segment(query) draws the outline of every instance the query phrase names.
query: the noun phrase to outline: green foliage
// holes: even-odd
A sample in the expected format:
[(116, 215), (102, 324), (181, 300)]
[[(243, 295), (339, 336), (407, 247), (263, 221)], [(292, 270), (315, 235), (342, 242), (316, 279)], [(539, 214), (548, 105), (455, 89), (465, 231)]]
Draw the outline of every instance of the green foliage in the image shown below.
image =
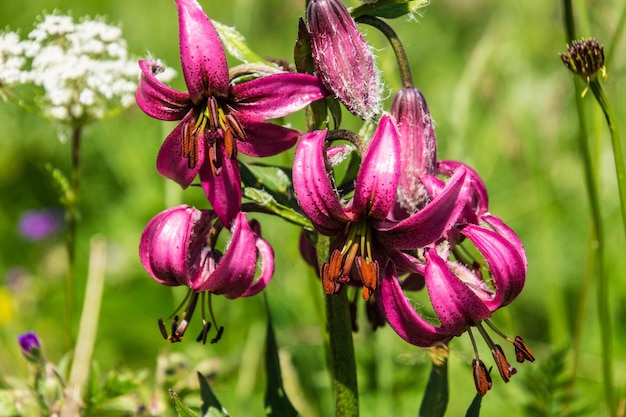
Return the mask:
[(198, 376), (200, 387), (200, 391), (202, 402), (201, 410), (203, 417), (229, 417), (229, 415), (225, 409), (224, 409), (215, 395), (212, 390), (208, 382), (201, 373), (198, 372)]
[(178, 417), (198, 417), (198, 415), (191, 410), (183, 401), (173, 390), (169, 390), (170, 396), (174, 404)]
[(465, 417), (479, 417), (481, 405), (483, 397), (479, 394), (476, 394), (470, 406), (467, 411)]
[(415, 13), (421, 8), (422, 8), (429, 4), (429, 0), (380, 0), (374, 3), (365, 3), (355, 8), (351, 11), (351, 15), (355, 18), (365, 15), (375, 16), (388, 19), (392, 19), (397, 18)]
[(419, 412), (419, 417), (443, 417), (446, 411), (449, 399), (448, 378), (448, 357), (449, 351), (447, 345), (439, 345), (431, 348), (431, 355), (432, 367)]
[(537, 367), (529, 368), (525, 377), (522, 381), (530, 397), (524, 406), (525, 414), (530, 417), (575, 417), (592, 414), (589, 405), (581, 401), (580, 393), (576, 390), (575, 380), (568, 368), (567, 363), (568, 348), (563, 348), (554, 352), (537, 363)]
[(265, 361), (266, 374), (265, 409), (268, 416), (273, 417), (298, 417), (298, 413), (289, 400), (285, 392), (282, 379), (278, 348), (272, 324), (271, 317), (268, 312)]

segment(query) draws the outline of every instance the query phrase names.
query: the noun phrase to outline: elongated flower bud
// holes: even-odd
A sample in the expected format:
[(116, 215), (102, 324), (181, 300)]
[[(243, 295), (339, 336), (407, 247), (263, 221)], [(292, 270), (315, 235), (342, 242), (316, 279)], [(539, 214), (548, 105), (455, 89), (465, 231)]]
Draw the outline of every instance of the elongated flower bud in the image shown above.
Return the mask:
[(338, 0), (311, 0), (307, 8), (307, 17), (311, 38), (313, 55), (319, 75), (325, 86), (346, 106), (349, 111), (365, 120), (371, 119), (380, 112), (381, 104), (381, 83), (379, 73), (374, 64), (374, 58), (370, 48), (356, 26), (346, 7)]
[(398, 125), (400, 145), (400, 176), (398, 188), (398, 203), (410, 213), (414, 213), (427, 203), (428, 195), (420, 178), (425, 174), (434, 174), (436, 166), (436, 141), (431, 116), (424, 97), (418, 88), (403, 88), (396, 93), (393, 100), (391, 112)]

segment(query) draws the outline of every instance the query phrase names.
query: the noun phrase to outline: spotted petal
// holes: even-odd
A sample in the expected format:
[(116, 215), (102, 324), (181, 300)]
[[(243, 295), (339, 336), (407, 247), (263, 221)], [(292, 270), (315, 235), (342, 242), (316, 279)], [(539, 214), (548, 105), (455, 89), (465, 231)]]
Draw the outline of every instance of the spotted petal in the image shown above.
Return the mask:
[(344, 222), (348, 220), (346, 216), (326, 170), (324, 155), (324, 144), (327, 131), (313, 131), (304, 135), (297, 146), (293, 166), (293, 179), (295, 192), (300, 205), (305, 215), (310, 218), (317, 229), (322, 233), (328, 235), (335, 235)]
[(238, 141), (237, 145), (238, 151), (246, 155), (257, 157), (264, 157), (278, 154), (294, 146), (301, 133), (297, 130), (291, 129), (267, 122), (249, 119), (239, 114), (239, 120), (245, 128), (246, 136), (246, 141)]
[(188, 90), (194, 103), (198, 104), (209, 95), (220, 97), (228, 97), (229, 77), (226, 57), (219, 37), (213, 25), (196, 0), (175, 0), (178, 9), (179, 23), (180, 53), (183, 73)]
[[(196, 165), (190, 169), (188, 159), (183, 157), (182, 153), (183, 141), (183, 130), (185, 125), (195, 125), (195, 118), (193, 112), (190, 112), (174, 129), (165, 140), (159, 152), (157, 159), (157, 171), (162, 175), (175, 181), (184, 188), (188, 187), (196, 176), (204, 162), (205, 150), (203, 144), (207, 139), (196, 139), (201, 143), (198, 143), (198, 159)], [(209, 135), (208, 130), (205, 135)]]
[(157, 79), (154, 74), (156, 63), (148, 60), (140, 60), (139, 64), (142, 74), (136, 92), (136, 100), (138, 105), (146, 114), (157, 119), (168, 121), (181, 120), (188, 113), (192, 106), (192, 104), (189, 94), (185, 92), (180, 92), (169, 87)]
[(396, 194), (399, 178), (399, 150), (398, 131), (394, 119), (385, 113), (381, 118), (378, 126), (372, 138), (362, 162), (356, 181), (352, 210), (354, 216), (353, 220), (357, 221), (367, 217), (380, 220), (384, 219), (395, 202)]
[(247, 297), (255, 295), (266, 287), (274, 273), (274, 254), (272, 246), (265, 240), (260, 237), (260, 227), (256, 221), (250, 221), (249, 223), (256, 236), (256, 247), (260, 258), (261, 274), (251, 286), (247, 289), (245, 293), (240, 296)]
[(328, 95), (320, 80), (313, 75), (300, 73), (280, 73), (259, 78), (236, 85), (231, 88), (231, 95), (236, 104), (237, 111), (242, 117), (255, 118), (259, 120), (265, 120), (283, 117), (302, 109), (312, 102), (323, 98)]
[(204, 281), (198, 283), (194, 290), (199, 292), (202, 291), (209, 291), (216, 294), (223, 294), (228, 298), (237, 298), (243, 295), (250, 286), (254, 278), (256, 266), (256, 259), (257, 257), (255, 237), (251, 228), (246, 219), (246, 213), (239, 213), (234, 220), (233, 233), (231, 241), (226, 251), (214, 271), (205, 277)]
[(379, 289), (376, 295), (376, 301), (378, 306), (390, 325), (399, 336), (407, 342), (420, 347), (429, 347), (433, 345), (437, 342), (445, 342), (453, 337), (442, 329), (428, 322), (417, 313), (410, 302), (405, 295), (397, 279), (397, 274), (394, 265), (390, 261), (382, 272), (381, 281)]
[(216, 152), (221, 162), (221, 170), (217, 176), (213, 174), (211, 166), (208, 161), (202, 165), (199, 172), (201, 184), (204, 191), (213, 208), (222, 222), (226, 227), (230, 227), (234, 218), (240, 210), (241, 206), (241, 178), (237, 160), (231, 160), (227, 155), (223, 145), (220, 141), (215, 144), (217, 148)]
[(444, 235), (456, 222), (469, 197), (469, 188), (465, 171), (459, 168), (450, 179), (443, 190), (424, 208), (411, 216), (397, 223), (387, 222), (382, 222), (374, 227), (381, 233), (376, 234), (381, 242), (395, 247), (399, 249), (409, 249), (423, 247), (435, 241)]
[(435, 250), (431, 249), (426, 252), (426, 261), (425, 282), (433, 308), (443, 327), (450, 335), (460, 336), (469, 326), (491, 317), (491, 312), (475, 293), (449, 270), (445, 261), (439, 256)]
[(469, 224), (462, 227), (461, 232), (471, 240), (487, 262), (496, 290), (492, 298), (483, 300), (489, 309), (493, 311), (512, 302), (520, 293), (525, 283), (526, 269), (525, 257), (520, 256), (520, 241), (510, 241), (498, 233), (480, 226)]

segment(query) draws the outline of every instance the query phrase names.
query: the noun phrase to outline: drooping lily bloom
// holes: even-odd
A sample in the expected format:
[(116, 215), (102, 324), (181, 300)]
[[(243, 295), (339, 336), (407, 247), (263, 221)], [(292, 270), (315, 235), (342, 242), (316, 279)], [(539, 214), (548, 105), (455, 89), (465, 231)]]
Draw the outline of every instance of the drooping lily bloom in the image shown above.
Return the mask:
[[(404, 293), (407, 286), (396, 279), (395, 265), (390, 265), (383, 273), (380, 292), (375, 299), (390, 325), (404, 339), (414, 345), (426, 347), (438, 342), (445, 342), (468, 331), (474, 343), (471, 327), (476, 327), (489, 346), (503, 380), (508, 381), (516, 370), (508, 363), (500, 346), (494, 343), (484, 328), (483, 322), (514, 345), (518, 361), (534, 360), (533, 355), (518, 335), (515, 339), (508, 338), (489, 321), (492, 312), (512, 302), (522, 290), (527, 272), (527, 259), (521, 242), (515, 233), (501, 220), (488, 212), (488, 194), (484, 183), (477, 173), (467, 165), (454, 161), (437, 161), (435, 140), (432, 124), (424, 98), (416, 88), (400, 90), (394, 98), (392, 113), (400, 125), (400, 145), (403, 157), (400, 162), (403, 171), (414, 173), (406, 178), (405, 187), (398, 195), (399, 205), (407, 212), (429, 206), (430, 200), (445, 191), (445, 178), (452, 178), (460, 170), (465, 171), (468, 185), (468, 197), (455, 225), (446, 231), (444, 239), (405, 256), (410, 261), (403, 272), (417, 273), (423, 277), (434, 311), (441, 324), (435, 325), (422, 318), (411, 305)], [(491, 386), (491, 379), (477, 353), (473, 363), (474, 375), (477, 391), (483, 396)], [(466, 244), (472, 244), (477, 251), (465, 251)], [(477, 252), (481, 256), (476, 258), (471, 254)]]
[(306, 134), (297, 145), (293, 168), (294, 188), (302, 210), (320, 233), (334, 237), (331, 244), (329, 261), (321, 267), (321, 276), (324, 289), (327, 294), (337, 293), (342, 285), (352, 280), (363, 286), (362, 294), (365, 301), (378, 290), (381, 268), (386, 268), (389, 259), (402, 263), (408, 262), (401, 250), (424, 247), (438, 240), (456, 221), (466, 203), (467, 186), (465, 172), (461, 169), (456, 172), (441, 191), (425, 208), (401, 221), (390, 221), (387, 216), (395, 201), (399, 175), (399, 152), (398, 131), (392, 118), (388, 115), (383, 115), (367, 149), (355, 182), (353, 195), (346, 203), (342, 202), (346, 196), (339, 195), (326, 169), (326, 131), (317, 131)]
[(317, 77), (306, 74), (282, 73), (271, 75), (230, 86), (226, 56), (215, 28), (196, 0), (176, 0), (179, 18), (180, 53), (183, 73), (188, 92), (179, 92), (160, 82), (154, 75), (161, 70), (155, 61), (145, 60), (138, 62), (143, 73), (136, 92), (137, 103), (146, 114), (160, 120), (180, 122), (165, 140), (157, 159), (157, 168), (160, 173), (187, 188), (198, 174), (201, 184), (214, 210), (228, 228), (241, 207), (240, 175), (236, 159), (238, 150), (247, 155), (260, 157), (278, 154), (294, 145), (301, 132), (269, 123), (264, 120), (282, 117), (301, 109), (328, 94)]
[[(159, 322), (163, 336), (173, 342), (181, 341), (199, 299), (202, 305), (208, 297), (210, 309), (210, 298), (211, 294), (222, 295), (230, 299), (255, 295), (267, 285), (273, 274), (274, 268), (274, 253), (269, 243), (260, 237), (260, 225), (254, 220), (248, 221), (245, 213), (239, 213), (235, 218), (232, 228), (232, 238), (224, 253), (216, 248), (217, 239), (223, 227), (215, 212), (210, 210), (200, 210), (183, 205), (163, 211), (150, 221), (142, 234), (139, 250), (142, 264), (146, 270), (158, 283), (169, 286), (183, 285), (189, 287), (189, 293), (178, 310), (187, 302), (187, 306), (181, 317), (176, 315), (178, 311), (173, 314), (172, 329), (169, 337), (161, 319)], [(205, 342), (210, 326), (203, 317), (203, 331), (197, 340)], [(255, 279), (256, 267), (260, 257), (261, 271), (259, 277)]]
[(380, 113), (381, 103), (381, 82), (379, 72), (375, 66), (372, 52), (344, 4), (339, 0), (311, 0), (308, 4), (306, 14), (310, 32), (313, 57), (320, 76), (325, 85), (349, 111), (365, 120), (369, 120)]

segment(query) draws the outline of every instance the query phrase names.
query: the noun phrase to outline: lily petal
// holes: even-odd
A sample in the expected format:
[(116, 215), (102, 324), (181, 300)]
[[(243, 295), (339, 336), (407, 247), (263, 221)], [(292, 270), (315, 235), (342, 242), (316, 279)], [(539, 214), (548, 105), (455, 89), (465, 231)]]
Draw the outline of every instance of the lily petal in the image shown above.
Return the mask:
[(464, 169), (458, 169), (450, 179), (443, 190), (424, 208), (411, 216), (397, 223), (381, 222), (374, 227), (381, 233), (377, 234), (378, 238), (383, 244), (387, 244), (400, 249), (409, 249), (427, 246), (441, 237), (454, 225), (467, 202), (469, 194), (469, 186), (466, 174)]
[(488, 213), (485, 213), (481, 218), (481, 220), (488, 224), (488, 225), (494, 229), (496, 233), (503, 237), (514, 246), (520, 256), (523, 260), (524, 268), (524, 273), (528, 272), (527, 271), (527, 259), (523, 244), (515, 232), (509, 227), (498, 217)]
[(327, 131), (323, 131), (316, 131), (305, 134), (298, 144), (296, 149), (293, 166), (293, 177), (294, 189), (301, 208), (306, 216), (311, 219), (316, 228), (322, 233), (328, 235), (334, 235), (347, 219), (337, 195), (326, 171), (324, 156), (324, 144)]
[(237, 298), (244, 294), (253, 281), (256, 267), (256, 260), (257, 256), (255, 238), (254, 234), (246, 219), (246, 213), (239, 213), (235, 218), (234, 222), (232, 239), (224, 255), (220, 260), (215, 270), (202, 282), (193, 289), (195, 291), (209, 291), (216, 294), (223, 294), (228, 298)]
[(239, 115), (240, 122), (244, 125), (247, 138), (246, 141), (237, 141), (237, 150), (246, 155), (257, 157), (262, 157), (275, 155), (293, 147), (300, 135), (299, 131), (293, 129), (287, 128), (271, 123), (255, 120), (246, 119), (245, 116)]
[(231, 89), (231, 95), (235, 101), (238, 114), (260, 120), (272, 119), (285, 116), (302, 109), (312, 102), (324, 98), (329, 94), (317, 77), (309, 74), (297, 73), (280, 73), (266, 76), (235, 85)]
[(416, 312), (410, 302), (404, 294), (402, 289), (397, 279), (397, 275), (393, 263), (389, 262), (383, 270), (379, 289), (376, 295), (376, 301), (381, 311), (390, 325), (399, 336), (407, 342), (420, 347), (429, 347), (433, 345), (437, 342), (445, 342), (453, 337), (442, 329), (429, 323)]
[(517, 249), (514, 242), (510, 242), (504, 237), (495, 232), (479, 226), (468, 224), (461, 228), (462, 234), (469, 238), (486, 260), (496, 289), (493, 299), (489, 300), (483, 300), (488, 308), (493, 311), (510, 303), (517, 297), (523, 288), (525, 282), (526, 270), (525, 260), (520, 255), (519, 247)]
[(450, 335), (459, 336), (470, 326), (491, 317), (491, 312), (475, 293), (449, 270), (445, 261), (439, 256), (435, 250), (431, 249), (426, 252), (426, 268), (425, 277), (426, 285), (433, 308), (443, 327)]
[(247, 297), (255, 295), (266, 287), (273, 275), (274, 271), (274, 254), (272, 246), (265, 240), (257, 236), (256, 243), (256, 247), (261, 259), (261, 273), (257, 280), (240, 296)]
[(188, 93), (184, 92), (180, 92), (169, 87), (156, 78), (154, 74), (156, 62), (148, 60), (140, 60), (139, 64), (142, 74), (136, 92), (136, 100), (138, 105), (145, 113), (154, 118), (161, 120), (168, 121), (181, 120), (189, 111), (193, 104)]
[(203, 164), (199, 172), (201, 184), (204, 191), (214, 210), (224, 225), (230, 228), (233, 220), (241, 208), (241, 178), (237, 160), (231, 160), (227, 155), (223, 143), (217, 142), (215, 145), (217, 148), (216, 152), (220, 154), (222, 164), (220, 173), (216, 177), (212, 171), (210, 163)]
[(488, 211), (488, 194), (486, 186), (481, 178), (476, 171), (466, 164), (456, 161), (446, 160), (438, 161), (437, 170), (438, 173), (447, 175), (451, 175), (461, 167), (465, 169), (470, 179), (471, 197), (470, 206), (476, 214), (477, 216), (481, 216)]
[(367, 217), (379, 220), (384, 219), (395, 202), (396, 194), (399, 178), (399, 150), (398, 131), (394, 119), (385, 113), (381, 118), (378, 126), (372, 138), (362, 162), (356, 181), (352, 210), (355, 222)]
[(228, 68), (225, 54), (217, 32), (210, 20), (196, 0), (175, 0), (178, 9), (179, 23), (180, 52), (183, 74), (192, 100), (196, 105), (209, 95), (220, 97), (228, 97), (229, 79)]
[(200, 221), (202, 215), (200, 211), (188, 206), (183, 205), (171, 208), (160, 213), (149, 222), (141, 236), (139, 250), (141, 262), (148, 273), (158, 282), (163, 285), (174, 286), (185, 284), (185, 278), (187, 274), (187, 264), (188, 244), (193, 235), (194, 225)]
[[(202, 145), (207, 139), (196, 139), (201, 142), (198, 145), (198, 159), (195, 167), (189, 168), (187, 159), (182, 156), (183, 129), (185, 125), (189, 125), (193, 126), (195, 123), (193, 112), (190, 112), (174, 129), (165, 140), (159, 152), (157, 159), (157, 171), (162, 175), (175, 181), (184, 188), (189, 186), (199, 171), (203, 164), (205, 151)], [(209, 134), (206, 130), (205, 136)]]

